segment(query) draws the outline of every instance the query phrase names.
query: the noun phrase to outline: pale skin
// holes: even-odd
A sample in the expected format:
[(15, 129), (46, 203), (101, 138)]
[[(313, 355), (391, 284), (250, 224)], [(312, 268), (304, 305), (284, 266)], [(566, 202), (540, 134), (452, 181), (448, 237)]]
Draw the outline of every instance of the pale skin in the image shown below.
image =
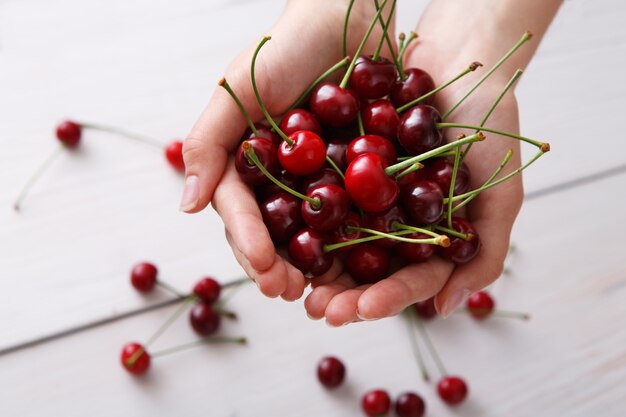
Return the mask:
[[(459, 267), (435, 257), (425, 263), (407, 266), (374, 285), (357, 286), (336, 261), (332, 268), (322, 276), (308, 280), (282, 255), (277, 253), (264, 224), (252, 191), (239, 179), (231, 155), (247, 125), (245, 120), (229, 95), (218, 86), (207, 106), (185, 141), (183, 151), (186, 168), (185, 186), (180, 210), (190, 213), (199, 212), (211, 204), (223, 220), (228, 241), (238, 262), (266, 296), (292, 301), (302, 297), (308, 283), (314, 287), (303, 303), (310, 318), (326, 320), (329, 325), (339, 326), (358, 321), (379, 319), (398, 314), (408, 305), (435, 296), (437, 310), (445, 318), (462, 304), (467, 295), (490, 284), (500, 276), (508, 249), (511, 229), (524, 199), (521, 175), (483, 193), (470, 204), (466, 214), (477, 230), (483, 245), (479, 255), (468, 264)], [(432, 0), (414, 30), (421, 36), (412, 44), (405, 57), (405, 68), (416, 67), (424, 69), (432, 75), (437, 85), (447, 81), (474, 61), (480, 61), (484, 67), (437, 94), (435, 104), (443, 113), (528, 30), (534, 34), (533, 39), (525, 45), (446, 120), (477, 125), (516, 69), (526, 67), (559, 7), (562, 0), (476, 0), (469, 2), (454, 0)], [(280, 115), (314, 79), (342, 58), (342, 33), (347, 1), (325, 0), (319, 1), (291, 0), (277, 23), (266, 33), (273, 36), (259, 55), (256, 73), (261, 95), (271, 114)], [(471, 171), (473, 187), (478, 187), (493, 173), (508, 150), (513, 150), (514, 155), (503, 174), (520, 167), (520, 145), (517, 141), (489, 134), (486, 140), (474, 146), (466, 159)], [(225, 76), (254, 120), (263, 118), (250, 84), (250, 62), (255, 43), (231, 63)], [(372, 0), (356, 0), (350, 20), (347, 54), (354, 53), (375, 11)], [(489, 120), (486, 126), (519, 134), (517, 103), (512, 89), (504, 98)], [(366, 47), (364, 54), (372, 54), (382, 31), (377, 26)], [(451, 140), (460, 130), (445, 130), (446, 137)], [(393, 26), (389, 31), (392, 39), (396, 38)]]

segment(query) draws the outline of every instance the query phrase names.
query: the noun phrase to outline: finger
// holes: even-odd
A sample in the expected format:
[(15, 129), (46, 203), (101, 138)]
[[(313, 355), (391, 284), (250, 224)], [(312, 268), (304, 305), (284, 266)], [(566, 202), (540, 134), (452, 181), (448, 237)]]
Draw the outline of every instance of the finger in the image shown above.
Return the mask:
[(348, 289), (334, 296), (328, 304), (325, 311), (326, 321), (328, 325), (336, 327), (359, 321), (361, 321), (357, 315), (357, 305), (360, 297), (368, 286), (362, 286), (356, 288)]
[(333, 261), (333, 264), (329, 270), (323, 274), (314, 278), (310, 279), (311, 285), (313, 288), (330, 283), (337, 279), (340, 275), (343, 269), (341, 261), (335, 257)]
[(287, 275), (287, 288), (281, 295), (282, 298), (287, 301), (294, 301), (300, 298), (303, 294), (306, 282), (302, 272), (286, 261)]
[(342, 292), (350, 288), (354, 288), (355, 284), (347, 274), (345, 274), (340, 276), (333, 282), (314, 288), (305, 300), (304, 305), (309, 316), (314, 319), (319, 319), (323, 318), (327, 307), (332, 298)]

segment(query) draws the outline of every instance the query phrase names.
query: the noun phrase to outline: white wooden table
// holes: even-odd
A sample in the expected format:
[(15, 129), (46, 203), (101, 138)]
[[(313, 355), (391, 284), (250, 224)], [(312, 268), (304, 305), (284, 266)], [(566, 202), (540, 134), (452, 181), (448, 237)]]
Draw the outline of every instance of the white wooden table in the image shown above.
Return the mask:
[[(398, 318), (335, 329), (307, 319), (300, 302), (290, 303), (263, 298), (252, 285), (239, 292), (230, 304), (241, 315), (238, 323), (225, 326), (224, 334), (248, 336), (250, 346), (200, 348), (158, 360), (146, 378), (130, 378), (118, 364), (119, 348), (129, 340), (145, 340), (174, 309), (168, 308), (0, 358), (0, 416), (288, 416), (360, 416), (359, 397), (368, 388), (383, 387), (395, 395), (404, 390), (417, 390), (427, 399), (430, 416), (626, 416), (626, 281), (624, 204), (626, 200), (626, 176), (620, 175), (527, 202), (513, 234), (518, 250), (509, 266), (514, 274), (504, 278), (493, 288), (501, 307), (533, 313), (529, 324), (494, 319), (480, 324), (460, 315), (428, 325), (449, 369), (470, 381), (471, 398), (455, 410), (441, 404), (432, 387), (420, 381), (402, 321)], [(24, 180), (55, 146), (52, 127), (66, 117), (121, 126), (165, 140), (185, 136), (231, 57), (265, 32), (282, 8), (282, 1), (152, 0), (1, 0), (0, 9), (0, 348), (97, 318), (105, 317), (165, 299), (167, 294), (140, 297), (127, 285), (129, 267), (143, 259), (156, 262), (164, 279), (183, 290), (208, 273), (226, 282), (242, 274), (225, 242), (220, 221), (212, 209), (193, 217), (176, 212), (182, 179), (167, 166), (158, 150), (104, 134), (89, 132), (80, 151), (60, 157), (32, 193), (19, 214), (10, 207)], [(550, 140), (554, 150), (526, 175), (526, 190), (531, 191), (626, 163), (622, 121), (626, 96), (626, 3), (617, 0), (567, 1), (518, 89), (524, 133)], [(348, 384), (332, 394), (321, 388), (313, 373), (319, 357), (328, 354), (342, 356), (348, 367)], [(195, 338), (183, 318), (154, 347), (175, 345)], [(400, 3), (399, 28), (408, 29), (424, 4)]]

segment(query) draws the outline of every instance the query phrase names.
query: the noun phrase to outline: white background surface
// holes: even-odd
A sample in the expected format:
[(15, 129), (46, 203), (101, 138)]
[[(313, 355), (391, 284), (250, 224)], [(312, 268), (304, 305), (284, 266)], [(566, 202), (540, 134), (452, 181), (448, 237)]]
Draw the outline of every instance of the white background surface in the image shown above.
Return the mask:
[[(449, 370), (468, 379), (472, 396), (458, 409), (443, 407), (431, 387), (420, 380), (400, 318), (333, 329), (307, 319), (301, 304), (265, 299), (251, 286), (239, 292), (229, 305), (242, 316), (238, 324), (225, 326), (223, 334), (247, 335), (250, 346), (201, 348), (157, 360), (146, 379), (130, 378), (118, 364), (118, 349), (129, 340), (145, 340), (173, 309), (162, 310), (0, 358), (0, 415), (5, 416), (278, 416), (358, 416), (360, 395), (369, 388), (382, 387), (394, 394), (414, 389), (426, 397), (430, 416), (622, 416), (626, 414), (626, 331), (623, 325), (626, 310), (625, 179), (623, 175), (526, 203), (513, 234), (518, 250), (509, 265), (514, 275), (502, 279), (493, 290), (501, 307), (533, 313), (529, 324), (494, 319), (480, 324), (460, 315), (428, 325)], [(140, 297), (127, 284), (128, 269), (139, 260), (152, 260), (159, 266), (162, 278), (184, 290), (208, 273), (226, 282), (242, 274), (226, 244), (219, 219), (211, 209), (193, 217), (176, 212), (182, 179), (169, 168), (158, 150), (105, 134), (88, 131), (78, 152), (61, 156), (28, 198), (21, 213), (12, 212), (12, 202), (26, 178), (54, 147), (53, 128), (63, 117), (112, 124), (167, 140), (186, 135), (230, 59), (261, 36), (280, 13), (282, 1), (2, 0), (0, 8), (0, 348), (76, 324), (152, 303), (167, 296)], [(565, 4), (518, 89), (523, 133), (550, 141), (553, 151), (526, 175), (527, 192), (625, 163), (626, 144), (621, 123), (626, 95), (626, 6), (624, 2), (570, 0)], [(317, 360), (328, 353), (340, 356), (348, 366), (348, 384), (336, 392), (327, 393), (313, 375)], [(182, 318), (154, 347), (169, 347), (195, 338)], [(398, 28), (408, 31), (423, 5), (401, 1)]]

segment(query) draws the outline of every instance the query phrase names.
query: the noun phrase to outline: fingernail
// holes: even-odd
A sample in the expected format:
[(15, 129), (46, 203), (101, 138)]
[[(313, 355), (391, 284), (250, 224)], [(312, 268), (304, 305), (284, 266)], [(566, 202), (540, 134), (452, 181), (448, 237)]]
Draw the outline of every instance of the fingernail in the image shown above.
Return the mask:
[(180, 211), (185, 212), (194, 209), (197, 205), (199, 197), (199, 188), (198, 177), (194, 175), (186, 177), (180, 205)]
[(456, 310), (465, 300), (470, 294), (470, 290), (466, 289), (459, 289), (451, 295), (447, 301), (445, 302), (441, 312), (442, 317), (446, 318)]
[(363, 317), (357, 309), (356, 315), (360, 321), (374, 321), (379, 319), (377, 318), (367, 318)]

